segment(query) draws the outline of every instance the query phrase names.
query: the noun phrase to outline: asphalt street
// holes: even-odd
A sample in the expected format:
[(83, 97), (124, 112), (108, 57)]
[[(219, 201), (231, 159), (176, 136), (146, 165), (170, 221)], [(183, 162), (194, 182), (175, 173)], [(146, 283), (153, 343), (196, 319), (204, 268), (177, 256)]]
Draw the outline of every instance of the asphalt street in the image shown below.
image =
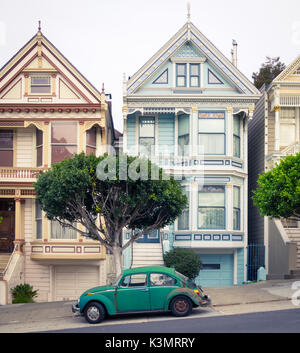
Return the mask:
[(112, 333), (177, 333), (185, 334), (198, 333), (300, 333), (300, 308), (294, 309), (265, 312), (260, 312), (236, 315), (214, 316), (199, 318), (185, 318), (184, 321), (180, 320), (170, 320), (145, 322), (110, 325), (106, 325), (104, 321), (101, 325), (91, 325), (84, 327), (73, 329), (46, 331), (54, 333), (103, 333), (107, 334)]

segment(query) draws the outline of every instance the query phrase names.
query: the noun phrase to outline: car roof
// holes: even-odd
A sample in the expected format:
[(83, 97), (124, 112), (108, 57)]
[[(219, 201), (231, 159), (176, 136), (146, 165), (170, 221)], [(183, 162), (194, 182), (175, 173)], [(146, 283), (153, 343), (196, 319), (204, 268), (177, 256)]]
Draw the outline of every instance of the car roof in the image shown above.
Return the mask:
[(123, 273), (124, 274), (128, 275), (137, 273), (146, 272), (161, 272), (174, 275), (175, 273), (175, 269), (161, 266), (149, 266), (147, 267), (140, 267), (124, 270)]

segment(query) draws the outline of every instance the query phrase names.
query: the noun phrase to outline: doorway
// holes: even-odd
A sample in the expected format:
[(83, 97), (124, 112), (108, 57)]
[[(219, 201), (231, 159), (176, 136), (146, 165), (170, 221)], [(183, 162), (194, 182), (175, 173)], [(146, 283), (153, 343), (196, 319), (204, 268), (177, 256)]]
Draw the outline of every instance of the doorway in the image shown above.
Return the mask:
[(0, 224), (0, 253), (11, 253), (13, 252), (15, 236), (15, 203), (14, 199), (0, 199), (0, 217), (2, 217), (2, 221)]

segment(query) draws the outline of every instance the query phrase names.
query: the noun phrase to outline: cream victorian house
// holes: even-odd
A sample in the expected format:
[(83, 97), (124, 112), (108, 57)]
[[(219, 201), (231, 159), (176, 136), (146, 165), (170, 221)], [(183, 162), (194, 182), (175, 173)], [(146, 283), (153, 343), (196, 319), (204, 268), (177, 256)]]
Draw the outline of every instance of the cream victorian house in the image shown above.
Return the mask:
[(87, 287), (106, 283), (105, 250), (98, 242), (86, 239), (72, 231), (64, 229), (57, 224), (46, 219), (35, 199), (34, 184), (38, 175), (55, 163), (82, 151), (87, 154), (98, 153), (102, 145), (112, 145), (114, 136), (110, 102), (102, 89), (101, 93), (74, 67), (42, 33), (40, 29), (0, 70), (0, 214), (3, 218), (0, 228), (0, 304), (10, 303), (10, 289), (17, 284), (24, 282), (28, 283), (38, 290), (38, 301), (49, 301), (74, 299)]
[(300, 223), (292, 219), (287, 220), (271, 219), (260, 216), (258, 210), (253, 204), (251, 198), (252, 192), (257, 186), (258, 175), (269, 170), (288, 155), (293, 155), (300, 152), (299, 142), (300, 138), (300, 55), (269, 85), (261, 87), (262, 97), (256, 105), (253, 119), (249, 124), (249, 223), (249, 244), (265, 246), (265, 259), (262, 255), (258, 266), (265, 266), (269, 278), (295, 277), (300, 271)]

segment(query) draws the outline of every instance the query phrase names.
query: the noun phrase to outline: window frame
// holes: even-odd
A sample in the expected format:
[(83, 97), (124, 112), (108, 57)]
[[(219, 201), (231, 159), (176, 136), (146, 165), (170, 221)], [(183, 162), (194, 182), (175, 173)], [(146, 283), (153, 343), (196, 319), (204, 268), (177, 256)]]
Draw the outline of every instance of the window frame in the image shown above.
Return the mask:
[[(96, 126), (94, 126), (90, 129), (86, 130), (86, 155), (88, 155), (87, 152), (87, 148), (93, 149), (95, 153), (93, 154), (96, 155), (97, 147), (97, 138), (98, 130)], [(92, 145), (88, 143), (88, 132), (92, 130), (95, 130), (95, 145)], [(88, 153), (91, 154), (93, 153)]]
[[(51, 95), (52, 84), (51, 75), (49, 74), (45, 74), (43, 75), (31, 75), (29, 76), (30, 80), (30, 85), (29, 83), (30, 89), (30, 94), (33, 95)], [(49, 83), (47, 84), (39, 84), (35, 83), (34, 85), (31, 80), (36, 78), (47, 78), (49, 79)], [(49, 92), (34, 92), (32, 91), (32, 87), (49, 87)]]
[[(200, 87), (200, 64), (198, 63), (190, 63), (189, 66), (189, 87), (194, 88)], [(198, 75), (193, 75), (192, 72), (192, 66), (194, 66), (198, 68)], [(192, 78), (197, 78), (198, 84), (196, 85), (192, 85)]]
[[(35, 219), (35, 239), (38, 240), (42, 240), (43, 238), (43, 215), (41, 207), (40, 209), (41, 214), (40, 216), (42, 217), (37, 217), (37, 213), (39, 205), (39, 203), (37, 199), (35, 199), (35, 214), (34, 212)], [(41, 230), (41, 234), (39, 236), (38, 233), (38, 228), (37, 223), (40, 222), (41, 222), (41, 227), (40, 225)]]
[[(177, 221), (177, 230), (180, 231), (186, 231), (190, 229), (190, 201), (191, 197), (189, 187), (188, 185), (184, 185), (180, 188), (184, 189), (184, 191), (188, 198), (188, 204), (186, 208), (185, 208), (180, 216), (178, 216)], [(185, 213), (188, 213), (187, 220), (188, 224), (186, 228), (182, 227), (180, 227), (180, 218), (184, 216)]]
[[(226, 230), (226, 189), (225, 185), (210, 185), (206, 184), (208, 185), (204, 185), (200, 188), (198, 188), (197, 195), (198, 199), (197, 206), (197, 229), (202, 230), (200, 229), (209, 230)], [(200, 223), (199, 214), (199, 209), (218, 209), (223, 210), (223, 214), (224, 224), (222, 224), (222, 226), (216, 228), (214, 227), (206, 227), (208, 226), (200, 227), (199, 221)], [(200, 206), (200, 197), (201, 189), (207, 188), (209, 187), (222, 188), (223, 190), (222, 194), (224, 195), (224, 206)], [(202, 193), (210, 193), (208, 192), (203, 192), (202, 190)]]
[[(138, 117), (138, 154), (141, 155), (141, 146), (145, 146), (143, 147), (146, 148), (145, 145), (143, 145), (140, 143), (141, 139), (145, 139), (150, 140), (150, 138), (153, 142), (153, 144), (151, 144), (151, 149), (149, 154), (152, 155), (152, 154), (155, 155), (155, 142), (156, 138), (155, 134), (156, 120), (155, 116), (144, 116), (142, 115)], [(153, 125), (153, 136), (141, 136), (141, 120), (146, 118), (150, 120), (151, 117), (151, 125)]]
[[(233, 230), (240, 231), (241, 231), (241, 187), (236, 185), (234, 185), (233, 188), (233, 221), (232, 219), (233, 225)], [(238, 198), (239, 196), (238, 203), (239, 207), (237, 207), (235, 206), (234, 197), (234, 191), (235, 189), (238, 190)], [(235, 211), (237, 211), (238, 218), (237, 221), (238, 226), (236, 228), (235, 225)]]
[(11, 129), (1, 129), (1, 133), (3, 131), (10, 133), (11, 133), (11, 147), (0, 147), (0, 151), (7, 151), (12, 153), (10, 164), (5, 165), (1, 165), (1, 163), (0, 162), (0, 167), (14, 167), (15, 159), (15, 155), (14, 157), (15, 151), (15, 130)]
[[(176, 63), (176, 87), (181, 88), (187, 87), (187, 63)], [(178, 70), (179, 66), (185, 67), (184, 68), (184, 75), (180, 75), (178, 74)], [(178, 85), (178, 78), (184, 78), (184, 85)]]
[[(223, 111), (198, 111), (198, 140), (197, 138), (198, 146), (198, 154), (201, 154), (202, 151), (200, 149), (201, 143), (200, 145), (201, 139), (201, 135), (207, 135), (205, 136), (212, 135), (216, 135), (220, 136), (220, 135), (224, 137), (223, 152), (224, 153), (207, 153), (205, 150), (203, 153), (204, 155), (221, 156), (225, 156), (226, 154), (226, 116), (225, 111), (221, 110)], [(209, 132), (201, 132), (201, 120), (215, 120), (217, 121), (222, 120), (224, 123), (224, 131), (222, 132), (213, 132), (215, 131)], [(223, 118), (204, 117), (200, 117), (200, 113), (201, 115), (202, 113), (207, 114), (223, 114)]]
[[(240, 158), (241, 158), (241, 120), (239, 116), (237, 115), (233, 115), (233, 157)], [(238, 119), (239, 125), (239, 133), (237, 136), (235, 129), (235, 120)], [(235, 154), (235, 141), (238, 141), (238, 154)]]

